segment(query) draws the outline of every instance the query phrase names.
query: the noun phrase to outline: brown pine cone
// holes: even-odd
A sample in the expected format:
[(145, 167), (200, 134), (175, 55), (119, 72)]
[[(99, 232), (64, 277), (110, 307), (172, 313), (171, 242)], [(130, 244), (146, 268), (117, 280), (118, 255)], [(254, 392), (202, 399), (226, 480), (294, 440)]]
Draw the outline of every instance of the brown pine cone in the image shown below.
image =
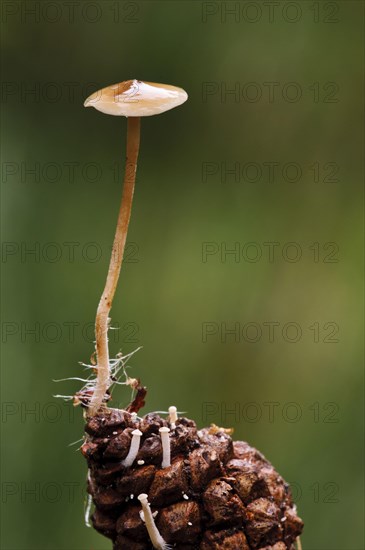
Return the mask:
[(183, 550), (293, 550), (295, 541), (302, 531), (303, 523), (297, 515), (288, 485), (261, 453), (244, 442), (233, 442), (225, 430), (215, 427), (198, 430), (192, 420), (180, 418), (173, 424), (156, 414), (148, 414), (141, 419), (125, 411), (107, 408), (104, 412), (88, 420), (85, 429), (87, 435), (81, 450), (89, 465), (88, 490), (96, 505), (92, 520), (95, 529), (113, 541), (113, 549), (144, 550), (171, 548)]

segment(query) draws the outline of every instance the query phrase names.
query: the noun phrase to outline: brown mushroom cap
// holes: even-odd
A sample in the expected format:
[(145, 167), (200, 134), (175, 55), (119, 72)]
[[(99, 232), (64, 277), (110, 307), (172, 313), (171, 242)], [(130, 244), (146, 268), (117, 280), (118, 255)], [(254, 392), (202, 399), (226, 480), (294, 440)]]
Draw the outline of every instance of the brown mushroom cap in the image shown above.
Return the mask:
[(84, 103), (85, 107), (93, 107), (104, 113), (117, 116), (136, 117), (152, 116), (169, 110), (180, 105), (186, 101), (188, 97), (187, 93), (181, 88), (169, 85), (147, 82), (136, 80), (129, 80), (106, 87), (94, 93), (87, 98)]

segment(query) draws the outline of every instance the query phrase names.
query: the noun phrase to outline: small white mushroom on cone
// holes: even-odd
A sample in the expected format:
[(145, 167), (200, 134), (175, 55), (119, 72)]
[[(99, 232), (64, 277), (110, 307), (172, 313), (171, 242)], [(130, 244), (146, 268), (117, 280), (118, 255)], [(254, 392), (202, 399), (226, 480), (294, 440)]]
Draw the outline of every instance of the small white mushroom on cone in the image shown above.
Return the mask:
[(171, 429), (175, 429), (177, 420), (178, 420), (177, 409), (175, 406), (170, 406), (168, 410), (169, 414), (169, 420), (171, 427)]
[(130, 448), (127, 456), (122, 462), (122, 464), (126, 467), (130, 467), (133, 463), (137, 455), (139, 450), (142, 433), (140, 430), (137, 429), (132, 432), (132, 439)]
[(161, 437), (163, 455), (161, 467), (166, 468), (170, 466), (171, 464), (171, 458), (170, 441), (170, 437), (169, 435), (170, 429), (166, 427), (161, 427), (159, 430)]
[(141, 503), (143, 515), (143, 519), (145, 523), (150, 539), (154, 548), (158, 550), (168, 550), (170, 547), (165, 541), (159, 532), (154, 521), (154, 516), (151, 511), (150, 505), (148, 502), (148, 495), (142, 492), (137, 498)]

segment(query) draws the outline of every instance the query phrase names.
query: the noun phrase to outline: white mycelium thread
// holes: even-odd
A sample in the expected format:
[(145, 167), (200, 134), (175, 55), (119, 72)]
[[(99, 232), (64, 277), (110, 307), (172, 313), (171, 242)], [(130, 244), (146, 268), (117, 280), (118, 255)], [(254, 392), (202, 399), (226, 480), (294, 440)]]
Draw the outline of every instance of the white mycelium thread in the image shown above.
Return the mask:
[(170, 406), (168, 410), (169, 414), (169, 420), (171, 427), (171, 429), (175, 429), (176, 425), (176, 422), (178, 418), (177, 412), (177, 408), (174, 406)]
[(151, 511), (150, 506), (148, 502), (148, 495), (143, 493), (137, 497), (141, 503), (143, 514), (143, 518), (151, 541), (154, 548), (158, 550), (168, 550), (170, 547), (165, 541), (160, 534), (155, 524), (153, 515)]
[(130, 448), (127, 456), (122, 462), (122, 464), (126, 467), (130, 467), (133, 463), (138, 453), (142, 434), (143, 433), (139, 430), (137, 429), (132, 432), (132, 439)]
[(85, 517), (85, 523), (87, 527), (92, 527), (91, 523), (90, 522), (91, 511), (92, 503), (92, 495), (88, 495), (87, 500), (87, 502), (85, 510), (85, 514), (84, 519)]
[(169, 435), (170, 429), (166, 427), (160, 427), (159, 431), (161, 435), (162, 448), (163, 452), (163, 457), (161, 467), (164, 468), (169, 467), (171, 464), (170, 442), (170, 437)]

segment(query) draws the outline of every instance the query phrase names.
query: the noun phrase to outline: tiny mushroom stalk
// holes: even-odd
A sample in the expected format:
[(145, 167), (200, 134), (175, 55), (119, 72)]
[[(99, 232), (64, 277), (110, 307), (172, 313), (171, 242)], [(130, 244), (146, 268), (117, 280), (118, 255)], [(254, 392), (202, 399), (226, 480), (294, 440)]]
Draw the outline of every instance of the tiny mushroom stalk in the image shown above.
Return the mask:
[(150, 504), (148, 502), (148, 495), (142, 492), (137, 498), (141, 503), (143, 514), (145, 524), (151, 541), (154, 548), (158, 550), (166, 550), (170, 548), (163, 538), (160, 534), (155, 524), (153, 515), (150, 508)]
[(130, 448), (127, 456), (122, 462), (123, 465), (127, 468), (131, 466), (136, 458), (137, 455), (139, 450), (142, 433), (140, 430), (136, 429), (132, 431), (132, 439)]
[(169, 414), (169, 421), (172, 429), (175, 429), (177, 420), (178, 420), (177, 409), (175, 406), (170, 406), (168, 410)]
[(171, 464), (170, 438), (169, 434), (170, 430), (168, 427), (163, 427), (159, 428), (159, 430), (160, 435), (161, 433), (161, 438), (163, 454), (162, 462), (161, 466), (162, 468), (166, 468), (170, 466)]
[(128, 80), (102, 89), (89, 96), (84, 103), (84, 107), (92, 107), (106, 114), (127, 117), (127, 150), (123, 190), (120, 208), (106, 283), (97, 310), (95, 325), (97, 364), (97, 378), (95, 388), (90, 402), (88, 414), (93, 417), (103, 405), (106, 395), (111, 383), (110, 373), (108, 340), (109, 316), (121, 268), (131, 212), (140, 142), (140, 117), (150, 116), (162, 113), (182, 104), (188, 99), (187, 93), (182, 89), (174, 86), (133, 80)]

